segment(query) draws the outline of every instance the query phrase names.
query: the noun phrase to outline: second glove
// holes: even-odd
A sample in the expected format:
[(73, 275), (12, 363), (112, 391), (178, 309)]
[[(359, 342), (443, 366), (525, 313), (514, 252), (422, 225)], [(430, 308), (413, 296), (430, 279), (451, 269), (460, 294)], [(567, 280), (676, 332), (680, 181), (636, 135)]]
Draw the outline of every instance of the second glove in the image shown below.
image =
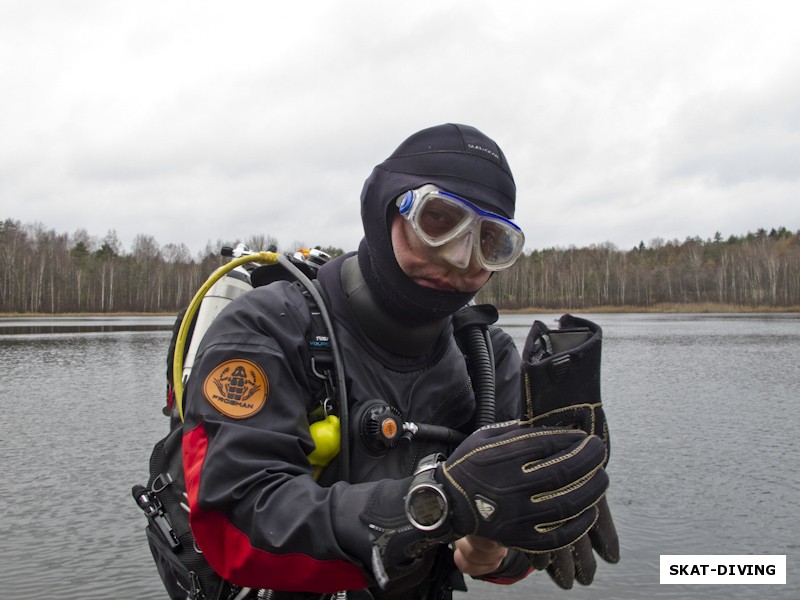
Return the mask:
[[(606, 447), (606, 466), (610, 451), (610, 437), (601, 399), (600, 375), (602, 338), (602, 329), (591, 321), (564, 314), (559, 320), (559, 328), (551, 331), (540, 321), (534, 322), (526, 341), (523, 353), (523, 385), (529, 423), (536, 425), (575, 427), (602, 438)], [(592, 550), (610, 564), (619, 561), (619, 542), (607, 501), (604, 497), (598, 505), (598, 519), (588, 534), (569, 546), (537, 560), (536, 568), (545, 568), (553, 580), (564, 589), (570, 589), (575, 581), (587, 586), (592, 582), (596, 568), (596, 562)]]

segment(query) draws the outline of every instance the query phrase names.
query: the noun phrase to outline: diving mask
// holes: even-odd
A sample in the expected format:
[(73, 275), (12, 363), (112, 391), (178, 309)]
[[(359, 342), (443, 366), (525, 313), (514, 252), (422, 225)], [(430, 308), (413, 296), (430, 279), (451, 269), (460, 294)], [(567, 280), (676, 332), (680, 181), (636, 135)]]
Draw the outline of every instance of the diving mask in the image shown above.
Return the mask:
[(510, 220), (499, 215), (485, 211), (474, 204), (456, 195), (439, 189), (430, 184), (404, 193), (396, 201), (400, 213), (411, 225), (418, 237), (429, 246), (440, 249), (439, 255), (459, 268), (467, 268), (473, 252), (480, 267), (491, 272), (511, 267), (523, 251), (525, 237), (520, 227)]

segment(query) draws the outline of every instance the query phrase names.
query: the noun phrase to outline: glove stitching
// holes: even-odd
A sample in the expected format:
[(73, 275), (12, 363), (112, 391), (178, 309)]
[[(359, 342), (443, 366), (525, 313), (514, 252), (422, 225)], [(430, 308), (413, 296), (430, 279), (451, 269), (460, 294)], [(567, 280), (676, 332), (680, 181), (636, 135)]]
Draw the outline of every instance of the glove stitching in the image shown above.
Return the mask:
[(591, 524), (579, 535), (574, 539), (558, 547), (541, 550), (537, 550), (527, 549), (519, 546), (509, 545), (506, 547), (529, 555), (540, 555), (558, 551), (573, 545), (577, 539), (579, 539), (588, 533), (595, 524), (597, 519), (596, 517)]
[[(547, 523), (542, 523), (534, 525), (534, 530), (540, 533), (548, 533), (558, 528), (568, 522), (577, 519), (589, 510), (594, 509), (598, 505), (596, 503), (589, 506), (579, 513), (571, 517)], [(585, 533), (597, 522), (597, 512), (595, 509), (595, 517), (592, 522), (591, 526), (587, 529)]]
[(563, 581), (562, 571), (561, 570), (559, 561), (553, 561), (548, 567), (548, 571), (550, 571), (554, 579), (559, 581)]
[[(535, 471), (569, 459), (580, 453), (590, 441), (591, 438), (587, 436), (580, 443), (578, 447), (568, 453), (544, 462), (540, 461), (531, 461), (524, 464), (521, 468), (524, 473), (531, 473)], [(563, 431), (557, 430), (547, 430), (550, 431), (557, 431), (560, 433)], [(596, 471), (602, 465), (600, 465), (594, 470)], [(574, 432), (577, 430), (566, 430), (569, 431)]]
[(551, 490), (537, 494), (532, 495), (530, 498), (531, 503), (543, 502), (569, 493), (578, 489), (583, 486), (594, 477), (596, 473), (600, 470), (601, 466), (599, 466), (594, 469), (574, 482), (571, 483), (556, 490)]
[(467, 493), (450, 474), (450, 470), (446, 464), (444, 464), (442, 469), (445, 476), (451, 484), (463, 497), (466, 504), (469, 508), (472, 515), (474, 524), (473, 523), (472, 531), (463, 535), (473, 535), (477, 532), (479, 524), (478, 515), (476, 510), (469, 498)]
[[(548, 429), (544, 430), (535, 431), (515, 436), (515, 437), (483, 445), (473, 449), (454, 461), (449, 468), (454, 468), (461, 463), (469, 459), (477, 453), (496, 448), (523, 440), (538, 437), (566, 434), (573, 434), (579, 430), (569, 429)], [(552, 462), (556, 462), (561, 459), (554, 461), (542, 464), (552, 464)], [(584, 438), (584, 442), (589, 438)]]
[(574, 564), (576, 579), (580, 582), (585, 581), (585, 574), (582, 562), (580, 561), (574, 547), (571, 549), (573, 550)]
[(534, 418), (533, 403), (533, 392), (529, 375), (528, 376), (527, 371), (524, 376), (525, 387), (526, 405), (526, 412), (527, 420), (521, 422), (521, 424), (531, 424)]
[(534, 419), (535, 421), (557, 413), (567, 411), (571, 411), (577, 408), (586, 408), (593, 409), (602, 408), (603, 404), (600, 402), (598, 403), (585, 403), (573, 404), (568, 406), (560, 407), (556, 408), (536, 416)]

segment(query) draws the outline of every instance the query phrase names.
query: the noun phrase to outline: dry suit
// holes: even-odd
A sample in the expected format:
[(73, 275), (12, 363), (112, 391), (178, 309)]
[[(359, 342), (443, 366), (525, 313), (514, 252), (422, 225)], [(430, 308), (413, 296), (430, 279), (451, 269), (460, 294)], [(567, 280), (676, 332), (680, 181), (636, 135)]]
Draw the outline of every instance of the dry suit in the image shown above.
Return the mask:
[[(475, 398), (462, 351), (456, 342), (450, 317), (412, 327), (373, 307), (362, 306), (370, 297), (355, 256), (344, 256), (322, 267), (317, 278), (327, 299), (344, 363), (349, 402), (350, 482), (337, 481), (339, 469), (335, 460), (315, 482), (307, 455), (315, 448), (309, 432), (309, 415), (320, 403), (320, 384), (309, 368), (311, 316), (298, 286), (282, 281), (252, 291), (231, 303), (213, 323), (203, 339), (187, 389), (183, 446), (185, 476), (194, 538), (210, 564), (223, 577), (240, 586), (295, 592), (277, 598), (307, 598), (344, 590), (365, 590), (348, 594), (350, 598), (438, 598), (459, 585), (449, 546), (435, 543), (418, 558), (398, 567), (387, 589), (377, 587), (369, 552), (376, 535), (370, 516), (378, 503), (382, 512), (393, 511), (399, 524), (405, 521), (401, 494), (387, 495), (386, 489), (406, 489), (419, 458), (434, 452), (450, 453), (453, 444), (414, 438), (384, 452), (372, 450), (362, 438), (362, 417), (366, 408), (381, 400), (399, 411), (404, 421), (446, 426), (468, 434), (475, 428)], [(520, 357), (510, 336), (494, 326), (491, 330), (496, 374), (496, 416), (499, 421), (520, 417)], [(500, 570), (485, 579), (508, 584), (528, 574), (528, 565), (511, 554)], [(365, 317), (383, 325), (365, 330)]]

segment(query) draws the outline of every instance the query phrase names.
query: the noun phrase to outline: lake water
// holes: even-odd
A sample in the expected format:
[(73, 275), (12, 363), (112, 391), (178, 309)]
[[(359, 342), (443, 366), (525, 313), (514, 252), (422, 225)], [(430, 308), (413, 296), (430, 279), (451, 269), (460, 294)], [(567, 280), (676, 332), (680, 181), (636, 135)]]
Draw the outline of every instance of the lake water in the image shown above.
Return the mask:
[[(800, 414), (800, 315), (584, 315), (604, 327), (603, 397), (612, 435), (609, 500), (620, 535), (622, 559), (618, 565), (599, 564), (594, 584), (563, 592), (539, 572), (511, 588), (471, 582), (467, 599), (552, 598), (632, 599), (800, 598)], [(0, 597), (20, 600), (52, 597), (69, 599), (158, 598), (165, 597), (143, 536), (144, 517), (129, 494), (132, 483), (145, 483), (151, 445), (167, 431), (167, 419), (161, 415), (167, 346), (173, 319), (167, 318), (0, 320), (0, 359), (3, 395), (0, 421)], [(787, 586), (725, 585), (659, 586), (660, 554), (786, 554)], [(558, 315), (504, 315), (500, 321), (521, 346), (534, 317), (551, 324)]]

